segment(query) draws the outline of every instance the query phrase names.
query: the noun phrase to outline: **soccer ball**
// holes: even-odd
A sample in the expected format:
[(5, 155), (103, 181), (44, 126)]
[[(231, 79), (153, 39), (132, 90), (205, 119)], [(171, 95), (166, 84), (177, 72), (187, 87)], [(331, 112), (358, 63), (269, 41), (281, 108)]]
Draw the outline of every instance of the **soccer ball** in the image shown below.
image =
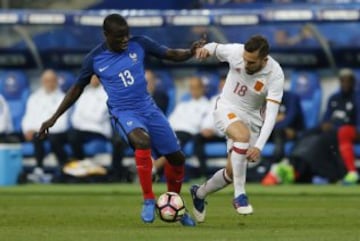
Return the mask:
[(166, 222), (174, 222), (178, 221), (182, 218), (185, 213), (185, 205), (183, 200), (181, 196), (178, 194), (174, 192), (167, 192), (159, 196), (156, 204), (158, 213), (160, 219)]

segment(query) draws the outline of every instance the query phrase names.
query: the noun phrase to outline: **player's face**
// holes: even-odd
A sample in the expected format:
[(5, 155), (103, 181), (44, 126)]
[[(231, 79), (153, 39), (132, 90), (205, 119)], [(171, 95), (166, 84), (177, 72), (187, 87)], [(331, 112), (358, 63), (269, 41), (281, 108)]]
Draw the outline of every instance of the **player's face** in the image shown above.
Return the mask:
[(347, 93), (349, 93), (353, 91), (354, 86), (354, 82), (352, 77), (350, 76), (345, 76), (347, 77), (343, 77), (340, 79), (340, 83), (342, 92)]
[(110, 49), (111, 50), (115, 52), (121, 52), (127, 49), (128, 45), (129, 37), (129, 29), (127, 25), (114, 25), (111, 32), (104, 32), (107, 44)]
[(50, 70), (46, 70), (41, 77), (41, 82), (42, 86), (48, 94), (49, 93), (50, 93), (57, 89), (58, 84), (57, 82), (57, 78), (56, 74), (52, 71)]
[(248, 75), (252, 75), (258, 72), (265, 66), (267, 61), (267, 57), (263, 58), (259, 57), (258, 55), (258, 51), (252, 52), (244, 51), (243, 56), (243, 58), (245, 62), (245, 70)]

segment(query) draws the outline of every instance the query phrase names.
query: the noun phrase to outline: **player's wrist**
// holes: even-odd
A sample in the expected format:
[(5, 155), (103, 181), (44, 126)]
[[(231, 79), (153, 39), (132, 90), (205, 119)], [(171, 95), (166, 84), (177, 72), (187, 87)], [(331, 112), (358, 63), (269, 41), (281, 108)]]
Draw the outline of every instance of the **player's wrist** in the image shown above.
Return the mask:
[(260, 144), (255, 144), (254, 148), (258, 149), (260, 153), (261, 151), (262, 153), (263, 146), (259, 145)]

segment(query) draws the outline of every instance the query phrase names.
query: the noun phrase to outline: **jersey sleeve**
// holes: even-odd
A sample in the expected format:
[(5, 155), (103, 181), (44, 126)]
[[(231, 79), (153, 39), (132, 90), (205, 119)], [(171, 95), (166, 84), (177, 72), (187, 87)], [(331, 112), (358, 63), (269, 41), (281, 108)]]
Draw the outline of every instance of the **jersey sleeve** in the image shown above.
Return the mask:
[(268, 89), (267, 98), (266, 96), (267, 101), (272, 101), (276, 103), (280, 104), (282, 99), (284, 88), (284, 75), (281, 69), (274, 75), (274, 76), (270, 81)]
[(94, 73), (93, 68), (93, 56), (90, 52), (89, 54), (85, 56), (80, 72), (77, 79), (76, 83), (82, 86), (85, 86), (90, 83), (91, 78)]
[(165, 46), (160, 44), (152, 39), (146, 36), (137, 36), (139, 37), (134, 37), (134, 40), (140, 44), (146, 53), (156, 57), (161, 58), (165, 56), (168, 49), (169, 48)]
[[(240, 44), (221, 44), (213, 42), (213, 43), (206, 44), (204, 47), (205, 48), (209, 51), (210, 55), (215, 55), (218, 59), (219, 61), (224, 62), (229, 62), (230, 59), (234, 52), (237, 52), (237, 50), (240, 50), (242, 45)], [(241, 53), (238, 54), (241, 55)]]

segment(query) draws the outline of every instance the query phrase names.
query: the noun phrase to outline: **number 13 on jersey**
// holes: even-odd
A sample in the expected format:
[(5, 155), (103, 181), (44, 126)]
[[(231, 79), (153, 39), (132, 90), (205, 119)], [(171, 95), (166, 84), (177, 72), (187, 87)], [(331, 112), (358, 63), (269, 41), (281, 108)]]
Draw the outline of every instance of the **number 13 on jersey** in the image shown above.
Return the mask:
[(130, 71), (129, 70), (125, 70), (125, 71), (119, 73), (119, 75), (118, 75), (122, 81), (125, 87), (127, 87), (134, 84), (134, 79)]

